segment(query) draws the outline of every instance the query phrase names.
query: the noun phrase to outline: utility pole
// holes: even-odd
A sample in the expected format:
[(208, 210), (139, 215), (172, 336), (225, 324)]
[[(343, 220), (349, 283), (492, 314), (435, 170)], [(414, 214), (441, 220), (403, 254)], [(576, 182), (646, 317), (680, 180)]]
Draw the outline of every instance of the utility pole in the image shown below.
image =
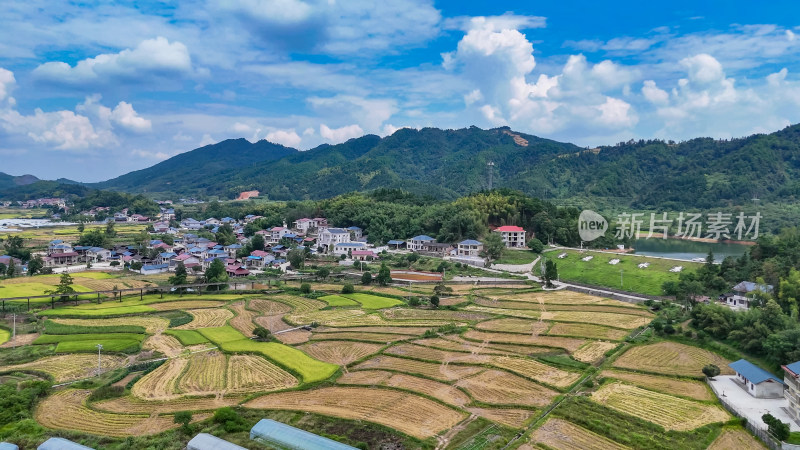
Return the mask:
[(100, 374), (101, 368), (101, 350), (103, 347), (103, 345), (101, 344), (96, 344), (96, 345), (98, 349), (98, 375)]
[(493, 186), (493, 168), (495, 164), (492, 160), (487, 163), (489, 174), (489, 179), (488, 186), (490, 191), (492, 190)]
[(13, 344), (14, 349), (16, 346), (16, 313), (12, 313), (13, 323), (12, 339), (11, 337)]
[(623, 284), (623, 269), (620, 269), (620, 275), (621, 279), (620, 277), (621, 283), (621, 289), (624, 289)]

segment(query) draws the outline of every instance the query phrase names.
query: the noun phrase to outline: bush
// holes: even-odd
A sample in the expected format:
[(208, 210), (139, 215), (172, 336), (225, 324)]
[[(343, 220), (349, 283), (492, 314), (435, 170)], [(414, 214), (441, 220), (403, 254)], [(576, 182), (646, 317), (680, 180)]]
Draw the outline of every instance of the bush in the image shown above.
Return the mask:
[(352, 283), (345, 283), (341, 291), (342, 294), (350, 294), (354, 293), (354, 287)]
[(529, 241), (528, 241), (527, 245), (533, 252), (537, 253), (541, 253), (544, 249), (544, 244), (537, 238), (533, 238)]
[(106, 386), (102, 386), (92, 392), (88, 398), (89, 401), (98, 401), (123, 396), (125, 389), (123, 386), (118, 386), (108, 385)]
[(709, 365), (704, 366), (702, 370), (703, 374), (709, 378), (713, 378), (712, 379), (720, 374), (720, 368), (717, 366), (713, 364), (709, 364)]
[(311, 292), (311, 285), (308, 283), (302, 283), (300, 287), (300, 289), (301, 293), (306, 294), (312, 293)]
[(192, 431), (190, 425), (189, 425), (193, 417), (191, 412), (187, 411), (180, 411), (175, 413), (174, 418), (174, 423), (181, 424), (181, 431), (187, 434), (191, 434)]
[(254, 329), (253, 334), (261, 340), (268, 341), (269, 341), (273, 340), (273, 336), (270, 330), (267, 329), (261, 326), (258, 326)]
[(435, 308), (438, 308), (440, 301), (439, 297), (435, 295), (434, 295), (430, 297), (430, 301), (431, 305)]
[(237, 412), (232, 407), (225, 407), (218, 410), (214, 413), (213, 420), (214, 422), (222, 425), (226, 432), (230, 433), (243, 431), (247, 431), (249, 427)]
[(119, 266), (120, 265), (119, 261), (112, 261), (111, 263), (110, 261), (110, 266), (113, 267)]
[(763, 422), (768, 425), (768, 430), (774, 437), (780, 441), (786, 441), (790, 436), (790, 428), (788, 424), (784, 423), (770, 414), (764, 414), (762, 417)]
[(411, 297), (408, 302), (409, 306), (415, 307), (420, 305), (421, 304), (421, 300), (417, 297)]
[(688, 329), (684, 331), (684, 336), (688, 338), (692, 338), (693, 336), (693, 332), (690, 330)]
[(361, 280), (362, 285), (369, 285), (371, 284), (373, 280), (371, 272), (368, 271), (363, 273)]

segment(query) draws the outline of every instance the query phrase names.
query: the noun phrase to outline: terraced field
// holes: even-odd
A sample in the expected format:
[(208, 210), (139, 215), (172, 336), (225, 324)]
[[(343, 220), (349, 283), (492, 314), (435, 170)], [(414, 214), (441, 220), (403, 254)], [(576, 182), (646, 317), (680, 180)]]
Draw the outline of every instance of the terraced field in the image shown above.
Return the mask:
[(501, 370), (487, 370), (477, 375), (459, 380), (456, 385), (462, 387), (468, 391), (472, 397), (483, 403), (499, 405), (511, 405), (537, 407), (542, 407), (549, 404), (559, 393), (523, 378)]
[(733, 374), (733, 370), (728, 367), (729, 361), (709, 351), (700, 348), (672, 342), (661, 342), (655, 344), (633, 347), (621, 356), (613, 363), (616, 367), (661, 374), (698, 377), (702, 377), (702, 368), (709, 364), (715, 364), (720, 368), (723, 375)]
[(532, 438), (534, 442), (545, 444), (550, 448), (561, 450), (624, 450), (629, 448), (611, 440), (564, 420), (556, 418), (551, 418), (533, 433)]
[(332, 341), (326, 341), (322, 342), (314, 342), (297, 347), (306, 353), (319, 360), (338, 365), (346, 365), (359, 360), (376, 353), (384, 346), (380, 344), (376, 344), (360, 342)]
[[(35, 361), (22, 364), (12, 365), (2, 367), (3, 371), (27, 370), (43, 372), (53, 377), (55, 381), (60, 383), (70, 381), (86, 378), (92, 375), (97, 368), (98, 360), (97, 355), (85, 354), (70, 354), (43, 358)], [(106, 370), (120, 367), (124, 364), (125, 359), (117, 356), (105, 354), (101, 356), (101, 367)]]
[(386, 356), (377, 356), (355, 366), (352, 370), (376, 369), (380, 369), (420, 375), (442, 381), (451, 381), (480, 372), (482, 369), (476, 367), (439, 364)]

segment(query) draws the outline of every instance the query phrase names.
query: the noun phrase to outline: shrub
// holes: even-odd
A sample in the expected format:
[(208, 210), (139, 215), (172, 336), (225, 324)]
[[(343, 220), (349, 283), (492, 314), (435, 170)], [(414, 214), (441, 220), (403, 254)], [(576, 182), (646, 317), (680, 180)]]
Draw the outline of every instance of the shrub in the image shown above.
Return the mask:
[(709, 365), (704, 366), (702, 370), (703, 374), (712, 379), (720, 374), (720, 368), (717, 366), (713, 364), (709, 364)]
[(230, 433), (244, 431), (248, 431), (248, 426), (238, 413), (232, 407), (225, 407), (218, 410), (214, 413), (213, 420), (216, 423), (221, 424), (225, 431)]
[(434, 295), (430, 297), (430, 301), (431, 305), (435, 308), (438, 308), (440, 301), (439, 297), (435, 295)]
[(112, 261), (111, 263), (110, 261), (110, 266), (113, 267), (119, 266), (120, 265), (119, 261)]
[(373, 280), (371, 272), (368, 271), (363, 273), (361, 280), (362, 285), (369, 285), (371, 284)]
[(261, 340), (268, 341), (274, 340), (271, 331), (261, 326), (258, 326), (254, 329), (253, 334)]
[(768, 430), (774, 437), (780, 441), (784, 441), (788, 439), (790, 435), (790, 428), (788, 424), (784, 423), (770, 414), (764, 414), (762, 417), (763, 422), (768, 425)]
[(346, 283), (342, 288), (341, 293), (344, 294), (350, 294), (354, 293), (354, 287), (352, 283)]
[(300, 287), (300, 289), (301, 293), (306, 294), (312, 293), (311, 292), (311, 285), (308, 283), (302, 283)]
[(411, 297), (408, 302), (409, 306), (415, 307), (420, 305), (421, 304), (421, 300), (417, 297)]
[(181, 424), (181, 431), (187, 434), (191, 434), (192, 431), (190, 425), (189, 425), (192, 419), (192, 413), (188, 411), (180, 411), (175, 413), (174, 418), (174, 423)]

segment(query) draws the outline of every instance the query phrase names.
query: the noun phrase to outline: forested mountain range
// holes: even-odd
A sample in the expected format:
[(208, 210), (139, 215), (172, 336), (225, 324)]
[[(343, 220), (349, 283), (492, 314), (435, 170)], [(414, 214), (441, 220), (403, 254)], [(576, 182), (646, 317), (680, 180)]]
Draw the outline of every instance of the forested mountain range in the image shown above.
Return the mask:
[[(800, 124), (773, 133), (728, 140), (699, 138), (677, 143), (657, 140), (635, 141), (594, 148), (585, 148), (515, 132), (507, 128), (485, 130), (474, 127), (456, 130), (426, 129), (402, 129), (384, 138), (368, 135), (336, 145), (325, 145), (303, 152), (264, 141), (251, 143), (243, 139), (228, 140), (178, 155), (149, 168), (134, 172), (88, 187), (160, 196), (217, 196), (221, 199), (233, 198), (241, 191), (256, 189), (265, 197), (275, 200), (322, 199), (353, 191), (368, 191), (380, 188), (398, 188), (420, 195), (450, 199), (489, 188), (490, 178), (494, 188), (511, 188), (542, 199), (611, 204), (642, 209), (670, 210), (750, 205), (754, 197), (765, 203), (790, 204), (800, 195)], [(30, 192), (44, 183), (38, 182), (10, 192)], [(77, 188), (61, 186), (61, 190), (70, 191)], [(8, 198), (10, 191), (0, 192)]]

